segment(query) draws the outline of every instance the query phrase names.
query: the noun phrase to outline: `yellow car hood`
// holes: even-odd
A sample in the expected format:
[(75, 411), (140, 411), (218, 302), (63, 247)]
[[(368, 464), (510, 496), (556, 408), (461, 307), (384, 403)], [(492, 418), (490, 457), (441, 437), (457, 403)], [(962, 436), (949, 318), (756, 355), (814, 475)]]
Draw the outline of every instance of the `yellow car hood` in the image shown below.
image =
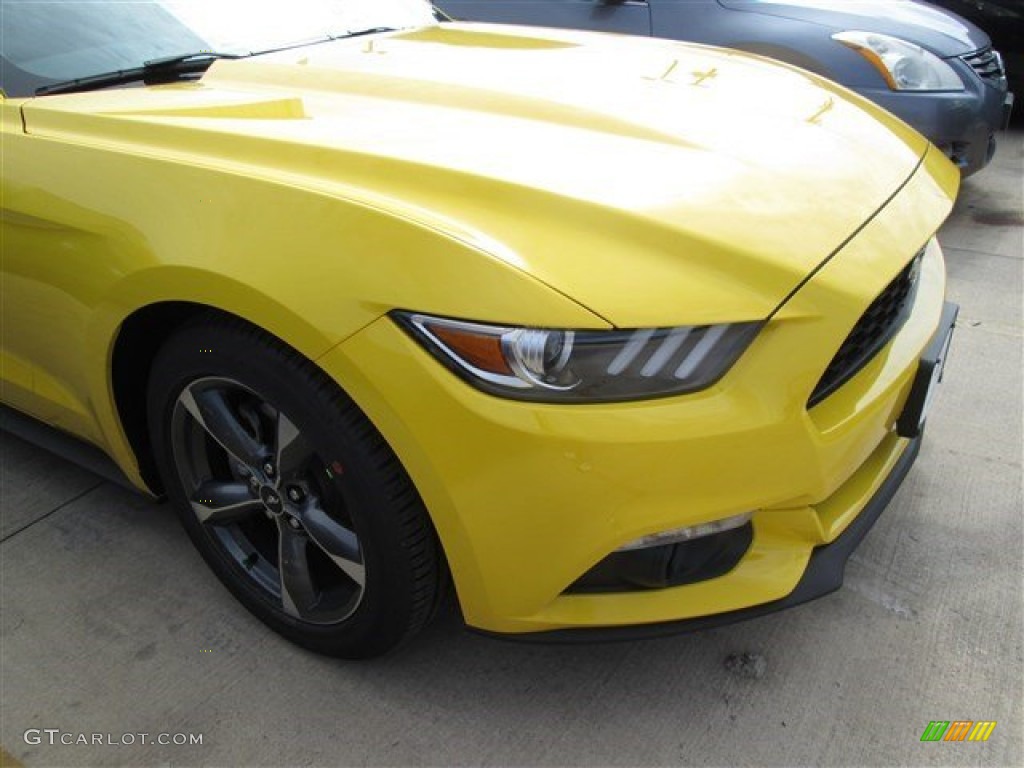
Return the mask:
[(470, 25), (446, 26), (333, 42), (251, 59), (217, 62), (198, 83), (46, 97), (26, 103), (24, 113), (28, 133), (67, 137), (324, 190), (327, 195), (390, 211), (520, 268), (619, 327), (726, 321), (766, 316), (889, 200), (919, 165), (928, 143), (903, 124), (850, 93), (813, 75), (741, 53), (676, 43), (583, 33)]

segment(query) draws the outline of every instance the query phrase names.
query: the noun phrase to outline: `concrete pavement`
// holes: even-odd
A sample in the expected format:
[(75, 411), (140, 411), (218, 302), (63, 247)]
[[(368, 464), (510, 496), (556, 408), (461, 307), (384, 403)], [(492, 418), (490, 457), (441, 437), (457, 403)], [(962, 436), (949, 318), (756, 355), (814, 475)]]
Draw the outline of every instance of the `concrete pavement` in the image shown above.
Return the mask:
[[(462, 631), (452, 611), (400, 655), (367, 664), (322, 659), (288, 644), (247, 614), (210, 574), (165, 506), (155, 505), (5, 434), (0, 435), (0, 674), (0, 744), (25, 766), (86, 765), (1020, 765), (1024, 762), (1022, 620), (1022, 267), (1024, 263), (1024, 134), (1018, 132), (1005, 140), (992, 167), (966, 183), (955, 213), (941, 235), (948, 261), (950, 297), (963, 305), (959, 327), (920, 459), (893, 503), (855, 554), (840, 592), (786, 613), (696, 635), (611, 645), (537, 646), (494, 641)], [(998, 725), (985, 743), (920, 743), (921, 734), (930, 720), (995, 720)], [(60, 738), (94, 734), (133, 735), (134, 744), (62, 745)], [(202, 745), (142, 744), (140, 734), (201, 734)], [(745, 666), (725, 662), (743, 652), (760, 661)], [(54, 745), (42, 729), (59, 729)]]

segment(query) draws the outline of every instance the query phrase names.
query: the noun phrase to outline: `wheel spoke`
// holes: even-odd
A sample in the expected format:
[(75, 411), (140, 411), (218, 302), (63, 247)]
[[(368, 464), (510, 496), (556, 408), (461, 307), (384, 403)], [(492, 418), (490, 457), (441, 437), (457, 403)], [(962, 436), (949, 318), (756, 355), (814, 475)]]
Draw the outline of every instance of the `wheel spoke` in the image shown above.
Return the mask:
[(238, 461), (251, 467), (259, 466), (265, 452), (263, 448), (247, 431), (221, 390), (215, 389), (208, 389), (195, 393), (187, 389), (180, 394), (180, 401), (194, 419), (215, 441)]
[(309, 446), (295, 425), (284, 414), (279, 411), (277, 417), (275, 444), (275, 460), (278, 476), (284, 478), (298, 473), (311, 453)]
[(203, 483), (193, 494), (190, 500), (193, 510), (202, 524), (225, 525), (241, 521), (262, 509), (263, 505), (259, 500), (252, 497), (246, 484), (238, 481), (230, 482), (215, 481), (211, 480)]
[(312, 541), (331, 558), (334, 563), (360, 587), (365, 586), (365, 567), (362, 561), (358, 538), (354, 532), (332, 518), (317, 504), (309, 504), (302, 514), (302, 521)]
[(310, 614), (317, 601), (316, 589), (313, 584), (306, 551), (308, 539), (291, 528), (280, 518), (278, 523), (279, 535), (279, 553), (278, 564), (283, 608), (288, 614), (297, 618), (305, 618)]

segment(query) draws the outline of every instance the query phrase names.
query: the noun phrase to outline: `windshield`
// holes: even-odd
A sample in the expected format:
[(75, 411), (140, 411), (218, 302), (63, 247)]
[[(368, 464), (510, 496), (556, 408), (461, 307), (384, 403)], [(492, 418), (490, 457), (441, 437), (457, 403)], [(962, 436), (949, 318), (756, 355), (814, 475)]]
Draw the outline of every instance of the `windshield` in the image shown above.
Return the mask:
[(146, 61), (206, 51), (247, 55), (348, 35), (370, 29), (418, 27), (435, 23), (437, 16), (427, 0), (0, 0), (0, 49), (3, 66), (0, 83), (9, 96), (28, 95), (42, 85), (142, 66)]

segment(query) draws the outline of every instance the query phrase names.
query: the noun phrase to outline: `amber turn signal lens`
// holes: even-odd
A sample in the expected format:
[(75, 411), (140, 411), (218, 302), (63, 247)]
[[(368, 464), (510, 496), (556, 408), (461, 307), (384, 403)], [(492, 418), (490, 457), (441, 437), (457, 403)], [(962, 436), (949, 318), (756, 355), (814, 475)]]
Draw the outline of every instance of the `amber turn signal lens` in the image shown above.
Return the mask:
[(496, 374), (511, 375), (512, 371), (503, 354), (500, 336), (477, 334), (446, 325), (425, 323), (430, 332), (468, 363), (482, 370)]

